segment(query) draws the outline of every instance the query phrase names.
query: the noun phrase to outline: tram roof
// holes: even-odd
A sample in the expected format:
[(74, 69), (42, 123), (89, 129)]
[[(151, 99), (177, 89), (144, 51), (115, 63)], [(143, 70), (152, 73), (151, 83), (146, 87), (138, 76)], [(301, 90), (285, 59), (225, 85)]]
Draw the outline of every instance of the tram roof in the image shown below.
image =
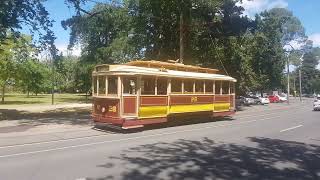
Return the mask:
[(97, 65), (93, 73), (97, 75), (100, 74), (124, 75), (142, 75), (159, 76), (166, 77), (187, 78), (201, 79), (222, 80), (226, 80), (236, 82), (236, 79), (232, 78), (232, 77), (220, 74), (214, 74), (198, 72), (189, 72), (176, 70), (172, 70), (164, 68), (156, 68), (142, 67), (124, 64), (120, 65), (108, 65), (105, 64), (101, 65)]
[(126, 63), (126, 65), (142, 67), (155, 68), (162, 68), (170, 70), (184, 71), (189, 72), (193, 72), (208, 73), (213, 74), (218, 72), (220, 70), (208, 68), (204, 68), (199, 66), (190, 65), (186, 65), (181, 63), (178, 63), (173, 60), (167, 60), (170, 62), (165, 62), (152, 60), (148, 61), (136, 60), (137, 61), (133, 61)]

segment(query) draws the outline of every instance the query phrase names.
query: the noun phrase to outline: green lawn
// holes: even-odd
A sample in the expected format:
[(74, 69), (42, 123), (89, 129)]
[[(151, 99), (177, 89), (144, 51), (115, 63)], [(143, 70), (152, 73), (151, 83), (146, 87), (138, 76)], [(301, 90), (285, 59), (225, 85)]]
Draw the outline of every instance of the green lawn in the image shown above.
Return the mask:
[[(15, 105), (34, 104), (51, 104), (51, 94), (39, 94), (38, 96), (32, 95), (31, 94), (28, 98), (26, 94), (6, 94), (5, 97), (5, 105)], [(54, 96), (54, 100), (55, 104), (72, 103), (86, 103), (86, 97), (85, 94), (55, 94)], [(91, 102), (91, 98), (92, 97), (88, 96), (88, 100), (87, 102), (89, 103)], [(0, 100), (0, 107), (2, 105)]]

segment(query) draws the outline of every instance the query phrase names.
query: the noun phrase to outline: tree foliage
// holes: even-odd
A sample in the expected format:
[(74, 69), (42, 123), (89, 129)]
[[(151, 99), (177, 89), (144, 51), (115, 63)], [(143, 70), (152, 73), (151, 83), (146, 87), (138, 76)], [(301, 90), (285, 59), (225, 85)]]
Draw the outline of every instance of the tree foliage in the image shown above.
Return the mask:
[(41, 50), (45, 49), (49, 50), (52, 55), (56, 55), (57, 50), (54, 44), (55, 37), (53, 32), (50, 28), (52, 27), (52, 20), (49, 19), (49, 14), (45, 8), (43, 4), (44, 0), (1, 0), (0, 3), (0, 44), (4, 43), (10, 33), (10, 38), (17, 38), (21, 37), (20, 29), (21, 30), (23, 26), (29, 27), (32, 35), (38, 34), (37, 35), (39, 38), (39, 47)]
[(317, 68), (317, 66), (319, 63), (319, 59), (320, 59), (318, 55), (319, 51), (319, 48), (313, 48), (312, 50), (304, 55), (301, 68), (302, 76), (302, 92), (307, 94), (311, 94), (315, 92), (315, 91), (319, 91), (318, 86), (320, 79), (320, 72)]
[(81, 7), (87, 0), (67, 0), (67, 2), (77, 9), (77, 15), (61, 23), (63, 27), (71, 29), (70, 48), (79, 42), (83, 48), (81, 61), (91, 64), (100, 63), (117, 63), (139, 58), (148, 59), (153, 59), (162, 61), (179, 58), (179, 26), (181, 14), (183, 18), (184, 49), (185, 48), (184, 60), (185, 64), (198, 64), (207, 67), (220, 69), (221, 73), (228, 74), (238, 79), (238, 89), (240, 93), (259, 90), (264, 91), (282, 88), (283, 71), (285, 63), (285, 53), (282, 46), (291, 41), (304, 38), (304, 29), (299, 20), (288, 10), (281, 8), (275, 8), (257, 15), (253, 20), (243, 15), (244, 9), (233, 0), (211, 0), (207, 1), (185, 0), (161, 1), (139, 0), (114, 1), (110, 3), (98, 3), (93, 9), (86, 11)]

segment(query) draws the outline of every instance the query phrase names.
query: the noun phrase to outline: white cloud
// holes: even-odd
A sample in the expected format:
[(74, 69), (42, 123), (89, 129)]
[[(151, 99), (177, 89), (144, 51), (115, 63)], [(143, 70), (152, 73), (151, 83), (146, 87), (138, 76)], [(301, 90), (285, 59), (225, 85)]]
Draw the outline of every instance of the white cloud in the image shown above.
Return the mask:
[(67, 55), (80, 56), (81, 54), (81, 47), (79, 46), (72, 47), (74, 48), (72, 50), (68, 50), (67, 46), (68, 48), (68, 45), (66, 44), (57, 44), (56, 46), (59, 51), (63, 53), (62, 54), (66, 56)]
[(311, 35), (310, 34), (309, 39), (313, 41), (313, 46), (316, 47), (320, 47), (320, 33), (316, 33)]
[(255, 15), (256, 14), (261, 12), (265, 10), (268, 10), (274, 8), (287, 8), (288, 6), (288, 2), (287, 4), (286, 0), (243, 0), (242, 3), (238, 3), (237, 5), (241, 6), (245, 9), (244, 14), (244, 15), (248, 15), (250, 17), (254, 17)]

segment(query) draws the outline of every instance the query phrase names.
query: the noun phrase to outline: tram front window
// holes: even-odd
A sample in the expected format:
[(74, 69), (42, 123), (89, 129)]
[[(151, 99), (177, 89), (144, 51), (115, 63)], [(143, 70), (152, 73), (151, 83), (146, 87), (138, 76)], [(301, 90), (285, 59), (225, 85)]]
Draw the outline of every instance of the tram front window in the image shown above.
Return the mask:
[(108, 95), (112, 96), (117, 95), (118, 80), (117, 76), (108, 76)]
[(221, 81), (215, 81), (215, 94), (221, 94), (220, 89), (221, 91)]
[(93, 95), (96, 95), (97, 93), (97, 76), (93, 76), (92, 82), (93, 84)]
[(98, 94), (100, 96), (106, 96), (106, 76), (98, 76), (99, 85), (99, 89)]
[(124, 77), (123, 80), (123, 93), (126, 94), (130, 94), (134, 95), (136, 94), (136, 90), (137, 82), (136, 77)]
[(230, 82), (230, 94), (234, 94), (235, 92), (234, 86), (234, 82)]

